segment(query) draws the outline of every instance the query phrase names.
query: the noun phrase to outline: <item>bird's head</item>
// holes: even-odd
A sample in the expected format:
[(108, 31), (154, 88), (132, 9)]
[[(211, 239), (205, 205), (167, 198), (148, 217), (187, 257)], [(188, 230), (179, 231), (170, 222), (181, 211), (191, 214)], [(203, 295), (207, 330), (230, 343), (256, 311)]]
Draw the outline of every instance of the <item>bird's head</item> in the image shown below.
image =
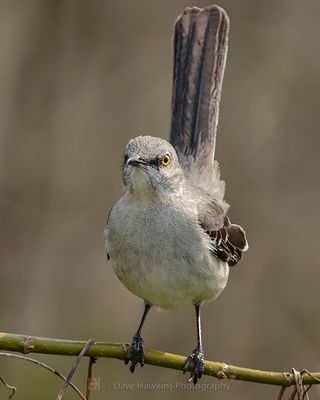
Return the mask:
[(184, 177), (183, 171), (179, 163), (176, 152), (172, 145), (165, 140), (156, 137), (146, 136), (139, 136), (130, 140), (126, 147), (124, 156), (123, 169), (123, 176), (124, 188), (129, 191), (134, 195), (141, 198), (159, 195), (163, 195), (173, 193), (181, 188)]

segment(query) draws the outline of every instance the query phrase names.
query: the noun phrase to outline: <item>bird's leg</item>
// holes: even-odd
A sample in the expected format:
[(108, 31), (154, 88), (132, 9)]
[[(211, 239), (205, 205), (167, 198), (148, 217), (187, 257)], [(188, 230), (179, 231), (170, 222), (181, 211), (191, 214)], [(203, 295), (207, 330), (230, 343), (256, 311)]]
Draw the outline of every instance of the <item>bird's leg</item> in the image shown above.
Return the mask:
[(127, 350), (127, 354), (125, 358), (125, 364), (127, 364), (131, 361), (130, 371), (133, 373), (138, 362), (143, 368), (144, 362), (144, 342), (141, 336), (141, 332), (144, 322), (149, 311), (151, 307), (150, 303), (144, 302), (144, 311), (137, 330), (134, 336), (130, 345)]
[(192, 378), (194, 385), (200, 379), (203, 373), (204, 369), (204, 357), (202, 344), (201, 333), (200, 305), (198, 303), (195, 307), (196, 312), (197, 330), (197, 345), (193, 352), (187, 358), (183, 368), (183, 374), (188, 370), (190, 365), (191, 376), (190, 381)]

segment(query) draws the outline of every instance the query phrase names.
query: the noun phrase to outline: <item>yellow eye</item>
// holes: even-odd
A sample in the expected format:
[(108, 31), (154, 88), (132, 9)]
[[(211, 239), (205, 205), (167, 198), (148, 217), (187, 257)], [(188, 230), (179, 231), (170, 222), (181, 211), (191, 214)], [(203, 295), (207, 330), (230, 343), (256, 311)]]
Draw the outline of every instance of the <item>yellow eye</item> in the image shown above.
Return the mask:
[(163, 166), (167, 166), (169, 165), (171, 161), (171, 157), (168, 155), (166, 155), (162, 157), (161, 163)]

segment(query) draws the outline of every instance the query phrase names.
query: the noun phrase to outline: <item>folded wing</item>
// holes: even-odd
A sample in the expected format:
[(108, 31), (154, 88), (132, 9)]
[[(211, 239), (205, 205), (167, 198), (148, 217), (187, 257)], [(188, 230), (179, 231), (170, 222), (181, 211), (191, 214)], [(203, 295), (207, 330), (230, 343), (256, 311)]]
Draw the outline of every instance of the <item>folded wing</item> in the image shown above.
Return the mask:
[[(243, 252), (248, 251), (248, 244), (245, 232), (241, 226), (231, 223), (228, 217), (225, 215), (223, 210), (215, 200), (209, 199), (207, 196), (207, 200), (199, 204), (198, 213), (198, 217), (199, 223), (211, 240), (211, 250), (215, 256), (226, 262), (231, 266), (236, 265), (241, 260)], [(205, 199), (206, 195), (201, 197)]]

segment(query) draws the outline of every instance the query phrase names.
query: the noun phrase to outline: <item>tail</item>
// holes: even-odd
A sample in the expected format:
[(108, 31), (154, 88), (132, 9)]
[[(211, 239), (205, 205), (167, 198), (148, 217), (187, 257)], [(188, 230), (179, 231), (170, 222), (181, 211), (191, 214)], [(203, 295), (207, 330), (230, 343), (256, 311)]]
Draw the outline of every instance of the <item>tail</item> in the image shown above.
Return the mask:
[(187, 8), (178, 18), (175, 25), (174, 44), (174, 70), (172, 96), (172, 113), (170, 133), (170, 141), (177, 151), (179, 159), (186, 174), (200, 186), (215, 196), (218, 201), (222, 201), (224, 194), (224, 182), (220, 181), (218, 165), (214, 161), (216, 134), (218, 122), (220, 97), (227, 54), (229, 19), (225, 11), (220, 7), (213, 5), (203, 9), (195, 8)]

